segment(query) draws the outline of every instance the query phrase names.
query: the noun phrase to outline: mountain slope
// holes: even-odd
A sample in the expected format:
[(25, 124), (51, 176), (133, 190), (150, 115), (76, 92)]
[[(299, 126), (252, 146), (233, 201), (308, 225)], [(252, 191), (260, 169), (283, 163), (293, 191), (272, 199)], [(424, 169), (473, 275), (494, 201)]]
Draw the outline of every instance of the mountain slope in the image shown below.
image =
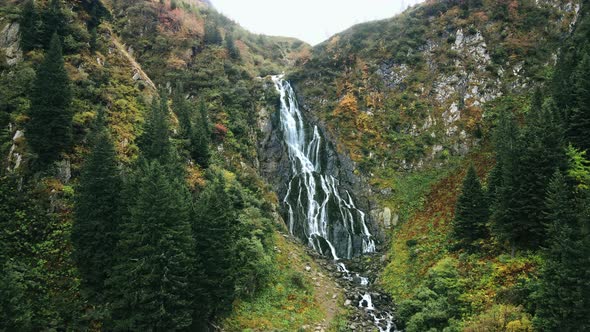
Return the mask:
[[(240, 273), (244, 280), (257, 269), (265, 271), (246, 287), (238, 289), (230, 330), (240, 330), (252, 325), (246, 319), (256, 322), (282, 315), (291, 319), (274, 323), (286, 329), (294, 329), (304, 325), (328, 327), (329, 322), (322, 323), (327, 316), (333, 317), (339, 309), (334, 300), (329, 311), (312, 310), (326, 297), (320, 290), (310, 286), (314, 282), (303, 264), (286, 264), (286, 253), (296, 249), (275, 234), (284, 230), (284, 224), (274, 210), (277, 199), (257, 173), (256, 118), (257, 110), (272, 104), (273, 94), (265, 91), (256, 76), (279, 72), (306, 55), (309, 46), (295, 39), (253, 35), (216, 12), (202, 1), (180, 1), (165, 2), (147, 1), (34, 1), (32, 16), (26, 1), (8, 1), (0, 4), (0, 118), (1, 134), (2, 170), (0, 174), (0, 211), (2, 227), (0, 234), (0, 267), (5, 276), (0, 283), (4, 296), (1, 304), (0, 329), (36, 330), (53, 329), (81, 329), (100, 330), (108, 324), (108, 303), (102, 306), (89, 302), (72, 254), (71, 229), (76, 220), (72, 213), (77, 200), (80, 174), (91, 148), (95, 130), (102, 112), (115, 147), (120, 171), (128, 178), (135, 173), (142, 153), (142, 138), (152, 101), (169, 92), (173, 100), (165, 103), (169, 109), (171, 142), (181, 158), (187, 185), (195, 202), (214, 183), (209, 173), (222, 174), (233, 199), (243, 199), (237, 213), (240, 223), (253, 229), (254, 235), (244, 236), (239, 242), (250, 250), (240, 256), (257, 255), (259, 260), (249, 262), (247, 273)], [(72, 146), (57, 157), (60, 161), (44, 170), (36, 168), (37, 156), (31, 152), (26, 130), (30, 112), (31, 87), (46, 51), (43, 45), (51, 14), (61, 15), (65, 67), (72, 87), (73, 99), (68, 111), (72, 114)], [(192, 110), (203, 109), (212, 129), (211, 156), (208, 171), (192, 159), (191, 144), (183, 137), (188, 119), (181, 112), (177, 95), (181, 95)], [(299, 308), (297, 314), (285, 303), (275, 301), (278, 295)], [(24, 17), (33, 16), (33, 38), (29, 37), (29, 22)], [(302, 251), (297, 254), (297, 262), (311, 259)], [(199, 123), (192, 114), (188, 123)], [(230, 305), (223, 315), (233, 312)], [(330, 284), (336, 295), (340, 291)], [(245, 313), (242, 308), (254, 308)]]
[[(408, 10), (395, 18), (361, 24), (336, 35), (314, 48), (309, 61), (291, 70), (289, 74), (308, 116), (329, 133), (340, 152), (351, 157), (359, 175), (369, 183), (373, 221), (384, 229), (390, 247), (386, 265), (379, 279), (381, 286), (391, 294), (399, 307), (399, 317), (410, 332), (429, 328), (476, 331), (482, 326), (505, 328), (510, 323), (514, 331), (532, 330), (530, 297), (543, 265), (541, 251), (522, 252), (511, 258), (502, 239), (494, 235), (478, 244), (483, 251), (473, 256), (453, 248), (452, 226), (455, 203), (461, 191), (461, 181), (470, 163), (474, 164), (483, 183), (491, 186), (488, 176), (495, 164), (494, 131), (502, 114), (514, 113), (519, 125), (525, 122), (526, 115), (534, 106), (530, 100), (535, 86), (548, 91), (561, 48), (576, 26), (582, 2), (573, 1), (429, 1)], [(495, 319), (506, 314), (506, 320)]]

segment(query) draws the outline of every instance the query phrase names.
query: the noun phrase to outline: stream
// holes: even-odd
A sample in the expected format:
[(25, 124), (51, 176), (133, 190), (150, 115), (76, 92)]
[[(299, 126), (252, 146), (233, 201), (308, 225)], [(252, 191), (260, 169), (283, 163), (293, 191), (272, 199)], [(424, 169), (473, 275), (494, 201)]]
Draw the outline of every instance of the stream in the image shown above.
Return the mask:
[(357, 308), (370, 316), (374, 325), (382, 332), (390, 332), (397, 331), (392, 310), (387, 308), (378, 309), (373, 301), (373, 297), (379, 294), (372, 290), (369, 278), (358, 273), (349, 271), (343, 261), (364, 254), (370, 254), (376, 251), (375, 241), (367, 225), (366, 214), (357, 207), (353, 195), (347, 190), (341, 188), (338, 179), (327, 171), (327, 155), (333, 155), (321, 134), (317, 126), (308, 127), (299, 108), (295, 94), (289, 82), (283, 79), (282, 75), (272, 76), (272, 80), (280, 96), (280, 119), (283, 136), (283, 141), (286, 146), (291, 167), (291, 174), (285, 195), (282, 201), (288, 216), (288, 228), (290, 233), (306, 242), (309, 246), (322, 255), (332, 259), (345, 284), (352, 285)]

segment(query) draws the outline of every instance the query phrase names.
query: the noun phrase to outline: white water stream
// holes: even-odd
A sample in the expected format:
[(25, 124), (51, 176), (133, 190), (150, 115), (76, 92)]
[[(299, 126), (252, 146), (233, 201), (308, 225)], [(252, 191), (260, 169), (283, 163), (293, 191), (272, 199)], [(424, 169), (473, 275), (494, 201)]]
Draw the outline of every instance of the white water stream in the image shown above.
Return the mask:
[[(306, 127), (293, 90), (290, 84), (280, 75), (271, 77), (280, 97), (280, 120), (291, 166), (292, 176), (289, 180), (286, 194), (283, 201), (288, 214), (288, 226), (291, 234), (305, 238), (311, 247), (323, 255), (330, 255), (337, 264), (337, 269), (343, 274), (343, 279), (356, 283), (368, 289), (369, 283), (368, 278), (349, 272), (343, 262), (337, 262), (341, 258), (352, 258), (355, 254), (376, 252), (375, 243), (367, 225), (365, 213), (357, 208), (350, 193), (340, 188), (336, 178), (322, 170), (322, 150), (322, 139), (317, 126), (314, 126), (310, 137), (306, 139)], [(368, 312), (381, 332), (396, 331), (393, 316), (388, 311), (378, 311), (373, 304), (371, 295), (367, 290), (357, 305)]]

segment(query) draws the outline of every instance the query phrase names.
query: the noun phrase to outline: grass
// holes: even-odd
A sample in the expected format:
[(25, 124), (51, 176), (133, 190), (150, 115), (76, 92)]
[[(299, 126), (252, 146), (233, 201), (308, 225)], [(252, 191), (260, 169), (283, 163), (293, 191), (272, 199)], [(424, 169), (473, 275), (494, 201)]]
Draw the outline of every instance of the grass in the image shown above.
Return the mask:
[[(250, 300), (235, 301), (233, 313), (223, 323), (224, 329), (228, 331), (306, 331), (305, 327), (312, 328), (321, 324), (328, 329), (324, 322), (334, 322), (329, 328), (330, 331), (342, 331), (346, 315), (337, 303), (343, 303), (343, 296), (333, 281), (328, 278), (318, 278), (321, 269), (305, 252), (301, 246), (276, 233), (275, 237), (276, 251), (276, 275), (271, 285)], [(311, 272), (306, 271), (306, 266), (311, 267)], [(337, 295), (334, 300), (333, 294)]]

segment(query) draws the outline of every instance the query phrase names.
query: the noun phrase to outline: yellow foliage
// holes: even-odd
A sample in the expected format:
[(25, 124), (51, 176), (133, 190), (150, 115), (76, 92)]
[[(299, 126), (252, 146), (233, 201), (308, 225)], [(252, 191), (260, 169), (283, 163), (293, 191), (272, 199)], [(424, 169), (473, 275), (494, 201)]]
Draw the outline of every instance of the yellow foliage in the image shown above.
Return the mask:
[(205, 180), (203, 176), (203, 173), (201, 169), (193, 165), (190, 165), (187, 169), (187, 175), (186, 180), (190, 190), (195, 191), (202, 189), (205, 185)]
[(356, 97), (351, 93), (347, 93), (340, 101), (336, 108), (333, 112), (333, 115), (337, 117), (343, 117), (350, 118), (355, 116), (358, 112), (358, 103)]
[(531, 332), (533, 331), (533, 327), (531, 321), (525, 316), (521, 320), (517, 320), (509, 322), (506, 327), (506, 331), (509, 332)]
[(367, 131), (369, 130), (370, 122), (371, 121), (369, 115), (366, 113), (362, 113), (358, 115), (356, 119), (356, 127), (361, 131)]
[(185, 68), (186, 68), (187, 65), (185, 61), (179, 58), (174, 55), (173, 55), (169, 57), (167, 61), (167, 67), (171, 69), (174, 69), (179, 70)]

